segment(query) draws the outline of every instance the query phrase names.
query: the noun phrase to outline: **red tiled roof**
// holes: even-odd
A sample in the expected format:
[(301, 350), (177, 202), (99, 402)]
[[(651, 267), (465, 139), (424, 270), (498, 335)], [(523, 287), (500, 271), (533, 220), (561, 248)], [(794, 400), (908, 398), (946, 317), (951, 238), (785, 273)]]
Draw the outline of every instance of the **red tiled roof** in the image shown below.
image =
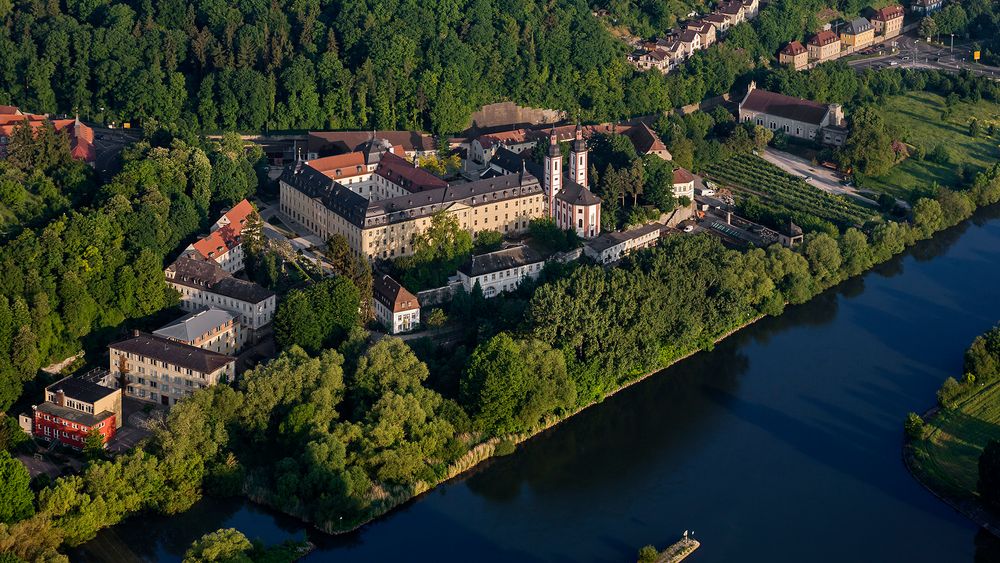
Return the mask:
[(692, 174), (684, 168), (679, 167), (673, 170), (673, 185), (684, 184), (689, 183), (694, 181), (694, 178)]
[(660, 138), (645, 123), (641, 123), (624, 131), (623, 134), (631, 140), (636, 150), (640, 154), (648, 154), (666, 150), (666, 147)]
[(395, 313), (406, 311), (419, 309), (420, 307), (417, 297), (388, 275), (376, 276), (373, 281), (373, 291), (375, 299), (391, 310)]
[(904, 17), (904, 12), (903, 7), (899, 5), (893, 5), (878, 9), (872, 19), (885, 22), (891, 20)]
[(217, 223), (222, 225), (205, 237), (197, 241), (192, 245), (201, 256), (207, 259), (214, 259), (225, 254), (240, 243), (242, 230), (249, 215), (255, 211), (249, 200), (244, 199), (224, 214)]
[(4, 105), (0, 105), (0, 115), (15, 115), (20, 113), (19, 109), (14, 106)]
[(679, 36), (680, 41), (686, 43), (693, 43), (698, 38), (698, 34), (695, 30), (687, 29), (681, 32)]
[(824, 30), (813, 36), (809, 41), (809, 45), (820, 46), (825, 46), (830, 44), (839, 40), (836, 34), (828, 30)]
[(364, 154), (360, 152), (349, 152), (351, 153), (325, 157), (307, 161), (306, 165), (314, 169), (328, 177), (333, 179), (348, 178), (366, 173), (365, 161)]
[(782, 54), (788, 55), (792, 56), (802, 54), (806, 52), (806, 48), (798, 41), (792, 41), (785, 46), (781, 51)]
[[(65, 132), (70, 140), (71, 153), (73, 158), (90, 163), (96, 159), (96, 150), (94, 144), (94, 134), (92, 128), (75, 119), (50, 120), (57, 132)], [(34, 114), (6, 113), (0, 109), (0, 135), (11, 136), (17, 126), (22, 123), (27, 123), (33, 130), (41, 127), (47, 120), (46, 116)], [(0, 106), (0, 108), (10, 108), (13, 106)]]

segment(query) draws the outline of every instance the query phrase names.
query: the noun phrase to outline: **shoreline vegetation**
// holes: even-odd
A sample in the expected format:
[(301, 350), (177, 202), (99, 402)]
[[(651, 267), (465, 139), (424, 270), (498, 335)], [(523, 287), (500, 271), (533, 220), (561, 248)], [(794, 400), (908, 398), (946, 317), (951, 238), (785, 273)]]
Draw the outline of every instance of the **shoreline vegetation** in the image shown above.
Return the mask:
[(977, 337), (965, 352), (964, 375), (961, 382), (949, 376), (937, 393), (938, 404), (921, 415), (910, 413), (905, 424), (902, 452), (904, 464), (913, 478), (936, 497), (979, 526), (1000, 538), (1000, 514), (989, 505), (989, 486), (982, 477), (1000, 469), (984, 465), (984, 451), (1000, 439), (1000, 325), (983, 334)]
[[(962, 223), (979, 208), (1000, 202), (1000, 164), (991, 169), (980, 174), (972, 188), (964, 191), (940, 190), (935, 199), (921, 198), (916, 204), (913, 223), (888, 223), (875, 228), (872, 243), (859, 231), (850, 228), (838, 238), (842, 241), (860, 237), (861, 246), (854, 245), (845, 253), (843, 248), (838, 248), (838, 240), (828, 235), (814, 236), (799, 253), (788, 253), (808, 264), (808, 271), (816, 278), (805, 294), (799, 293), (788, 286), (775, 285), (789, 295), (778, 305), (762, 303), (762, 311), (731, 324), (710, 338), (704, 338), (682, 350), (661, 348), (658, 363), (652, 368), (626, 378), (619, 385), (582, 406), (560, 415), (550, 414), (539, 426), (524, 432), (495, 436), (477, 444), (450, 466), (444, 476), (432, 482), (418, 482), (408, 491), (386, 496), (363, 517), (351, 523), (314, 522), (300, 514), (285, 511), (262, 496), (249, 495), (252, 500), (296, 517), (329, 534), (341, 534), (355, 531), (438, 486), (458, 477), (496, 455), (497, 448), (506, 443), (501, 455), (510, 454), (515, 447), (613, 395), (703, 350), (710, 350), (714, 345), (766, 316), (779, 316), (787, 304), (801, 304), (838, 285), (847, 279), (865, 273), (874, 267), (902, 253), (917, 242), (931, 238), (934, 234)], [(824, 262), (823, 255), (834, 263)], [(839, 254), (848, 254), (841, 261)]]
[[(24, 560), (57, 559), (60, 545), (76, 546), (136, 513), (150, 511), (170, 515), (188, 510), (201, 496), (242, 496), (295, 517), (328, 534), (353, 531), (494, 456), (512, 453), (518, 444), (660, 370), (699, 351), (764, 316), (779, 316), (788, 304), (802, 304), (838, 284), (896, 256), (909, 247), (969, 218), (977, 208), (1000, 203), (1000, 165), (995, 165), (964, 191), (939, 190), (934, 199), (924, 198), (916, 203), (911, 223), (882, 222), (865, 232), (849, 226), (838, 235), (812, 233), (796, 251), (777, 245), (745, 251), (726, 250), (717, 239), (703, 236), (667, 237), (660, 246), (636, 253), (616, 268), (585, 264), (562, 272), (535, 288), (516, 325), (479, 343), (459, 375), (461, 405), (424, 385), (430, 370), (402, 340), (387, 337), (371, 344), (365, 331), (355, 326), (339, 347), (311, 356), (295, 344), (271, 361), (245, 373), (235, 386), (211, 386), (174, 406), (144, 446), (110, 460), (91, 463), (81, 474), (60, 478), (39, 492), (33, 516), (10, 525), (0, 524), (0, 551), (11, 549)], [(502, 304), (480, 301), (471, 319), (487, 324)]]

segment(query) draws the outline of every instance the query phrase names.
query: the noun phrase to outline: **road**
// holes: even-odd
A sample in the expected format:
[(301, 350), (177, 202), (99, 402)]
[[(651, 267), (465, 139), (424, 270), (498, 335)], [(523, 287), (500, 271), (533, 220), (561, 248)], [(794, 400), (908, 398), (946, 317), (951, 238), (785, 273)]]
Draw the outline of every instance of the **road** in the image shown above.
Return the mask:
[(106, 180), (115, 174), (120, 168), (119, 156), (124, 147), (141, 139), (142, 135), (141, 131), (130, 129), (110, 129), (89, 124), (94, 129), (94, 143), (96, 151), (95, 168)]
[(768, 149), (760, 154), (763, 159), (777, 166), (788, 173), (800, 177), (808, 177), (806, 182), (822, 190), (835, 195), (843, 195), (850, 196), (867, 203), (877, 205), (877, 202), (859, 194), (855, 188), (843, 185), (837, 172), (814, 164), (795, 155), (773, 149)]
[(1000, 67), (996, 67), (980, 64), (972, 60), (971, 43), (956, 43), (952, 49), (949, 37), (941, 37), (941, 43), (927, 43), (926, 39), (918, 37), (912, 32), (884, 44), (885, 54), (867, 58), (848, 61), (848, 65), (858, 70), (870, 68), (875, 69), (890, 67), (932, 69), (950, 72), (959, 72), (963, 70), (1000, 79)]

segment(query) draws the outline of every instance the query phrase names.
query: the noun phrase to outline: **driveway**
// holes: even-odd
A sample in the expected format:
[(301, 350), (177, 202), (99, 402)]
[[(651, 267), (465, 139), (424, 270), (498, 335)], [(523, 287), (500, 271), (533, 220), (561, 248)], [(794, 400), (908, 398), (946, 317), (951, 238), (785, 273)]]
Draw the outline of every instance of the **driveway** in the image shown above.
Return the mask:
[(762, 158), (794, 176), (801, 177), (808, 177), (806, 182), (822, 190), (835, 195), (844, 195), (856, 198), (870, 204), (877, 205), (877, 202), (859, 194), (855, 188), (842, 185), (839, 174), (835, 171), (813, 164), (809, 161), (789, 153), (770, 148), (759, 154)]

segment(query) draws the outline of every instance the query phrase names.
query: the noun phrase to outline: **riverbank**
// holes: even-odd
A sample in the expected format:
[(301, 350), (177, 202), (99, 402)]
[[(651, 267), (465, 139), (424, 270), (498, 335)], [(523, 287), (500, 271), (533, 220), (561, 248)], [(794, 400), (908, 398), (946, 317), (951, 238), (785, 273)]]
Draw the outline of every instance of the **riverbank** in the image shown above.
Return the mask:
[(1000, 436), (1000, 415), (1000, 383), (994, 383), (962, 401), (950, 409), (936, 406), (921, 415), (924, 425), (923, 435), (915, 439), (906, 434), (903, 445), (903, 460), (907, 470), (913, 478), (936, 497), (973, 522), (1000, 539), (1000, 517), (982, 505), (975, 491), (978, 466), (978, 456), (988, 439)]

